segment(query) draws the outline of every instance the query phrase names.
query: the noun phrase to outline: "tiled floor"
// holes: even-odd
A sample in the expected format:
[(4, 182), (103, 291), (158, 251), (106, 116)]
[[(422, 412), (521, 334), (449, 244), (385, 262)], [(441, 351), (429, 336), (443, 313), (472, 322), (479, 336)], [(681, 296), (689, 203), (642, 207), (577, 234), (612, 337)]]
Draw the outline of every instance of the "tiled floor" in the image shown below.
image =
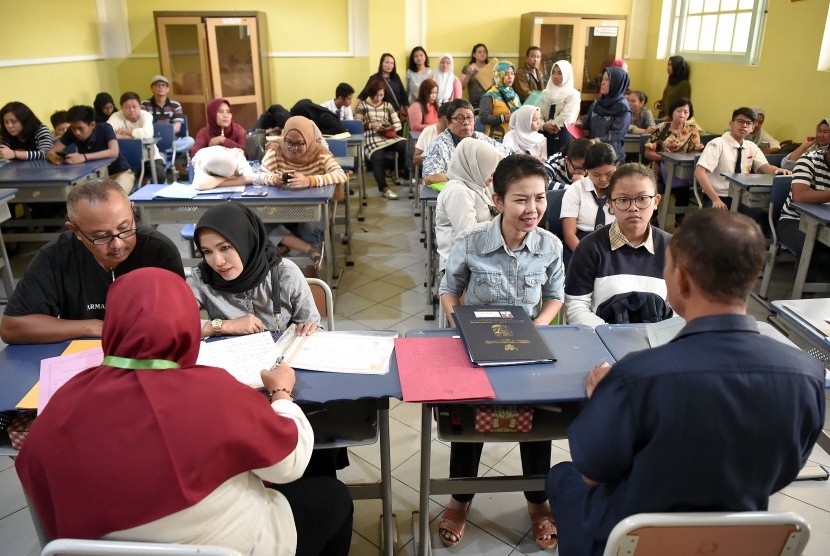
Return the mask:
[[(365, 222), (355, 224), (355, 266), (346, 270), (335, 293), (336, 328), (342, 330), (389, 329), (404, 332), (412, 329), (435, 327), (436, 322), (423, 320), (424, 301), (423, 282), (424, 248), (419, 239), (418, 219), (412, 217), (412, 204), (402, 195), (399, 201), (382, 200), (372, 191)], [(433, 497), (429, 511), (434, 552), (441, 554), (523, 555), (541, 552), (528, 536), (529, 525), (523, 497), (520, 493), (477, 495), (474, 501), (464, 542), (455, 549), (445, 549), (436, 535), (436, 519), (447, 497)], [(417, 509), (418, 495), (420, 406), (393, 401), (390, 417), (393, 500), (399, 554), (414, 554), (411, 512)], [(0, 554), (11, 556), (38, 555), (33, 526), (10, 458), (0, 458)], [(830, 482), (796, 482), (771, 498), (771, 509), (797, 511), (812, 524), (812, 536), (805, 554), (812, 556), (830, 554)], [(357, 501), (351, 553), (359, 556), (377, 554), (380, 543), (379, 517), (381, 509), (379, 500)], [(521, 473), (517, 444), (495, 443), (485, 446), (480, 473), (484, 475), (510, 475)], [(379, 450), (375, 445), (351, 449), (351, 464), (340, 476), (346, 482), (379, 479)], [(436, 439), (432, 443), (432, 475), (447, 476), (450, 446)], [(554, 441), (553, 463), (569, 460), (568, 441)], [(816, 448), (810, 460), (830, 466), (830, 455)], [(776, 286), (782, 295), (790, 278), (789, 270), (785, 267)], [(29, 259), (22, 255), (14, 261), (16, 277)], [(753, 313), (761, 319), (767, 315), (761, 305), (753, 304)], [(178, 231), (172, 228), (169, 235), (176, 237)]]

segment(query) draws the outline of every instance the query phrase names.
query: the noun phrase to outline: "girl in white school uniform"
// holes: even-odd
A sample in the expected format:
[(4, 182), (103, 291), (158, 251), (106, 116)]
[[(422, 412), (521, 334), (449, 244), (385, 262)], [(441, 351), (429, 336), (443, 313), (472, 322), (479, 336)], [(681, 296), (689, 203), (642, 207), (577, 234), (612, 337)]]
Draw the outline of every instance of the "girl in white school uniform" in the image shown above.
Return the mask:
[(518, 152), (525, 153), (543, 160), (547, 158), (547, 142), (544, 135), (539, 133), (542, 123), (541, 111), (538, 107), (530, 105), (524, 105), (510, 115), (510, 130), (505, 135), (503, 142), (505, 146)]

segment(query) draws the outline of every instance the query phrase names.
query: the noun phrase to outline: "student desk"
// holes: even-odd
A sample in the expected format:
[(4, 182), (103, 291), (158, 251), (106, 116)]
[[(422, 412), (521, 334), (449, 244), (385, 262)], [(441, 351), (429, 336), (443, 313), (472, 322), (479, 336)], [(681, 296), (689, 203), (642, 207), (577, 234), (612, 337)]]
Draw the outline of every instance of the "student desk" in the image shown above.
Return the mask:
[[(65, 203), (70, 188), (76, 184), (94, 178), (108, 176), (107, 166), (114, 161), (113, 157), (76, 164), (67, 164), (55, 165), (45, 160), (27, 161), (13, 161), (0, 167), (0, 187), (19, 189), (14, 199), (18, 202), (27, 204), (44, 203)], [(62, 227), (64, 222), (62, 219), (38, 219), (26, 218), (6, 222), (5, 228), (30, 228), (47, 225), (58, 225)], [(57, 237), (60, 232), (44, 233), (28, 232), (30, 233), (6, 233), (5, 239), (12, 241), (49, 241)]]
[(726, 178), (729, 183), (729, 195), (732, 200), (730, 208), (731, 212), (737, 212), (741, 204), (750, 208), (755, 208), (768, 209), (771, 201), (771, 191), (773, 180), (776, 176), (772, 174), (732, 173), (723, 173), (722, 176)]
[(425, 278), (426, 299), (424, 316), (425, 320), (434, 320), (436, 315), (436, 301), (438, 294), (438, 286), (436, 278), (437, 268), (437, 250), (434, 231), (438, 192), (426, 185), (420, 185), (419, 190), (419, 199), (422, 206), (421, 215), (422, 232), (424, 236), (426, 251)]
[(144, 152), (143, 163), (149, 163), (149, 165), (152, 181), (151, 183), (160, 183), (158, 178), (157, 171), (155, 164), (155, 148), (159, 138), (155, 137), (141, 139)]
[(641, 148), (643, 136), (647, 137), (650, 135), (646, 134), (626, 133), (624, 139), (624, 153), (627, 155), (636, 153), (638, 162), (642, 162), (642, 153)]
[(333, 237), (334, 224), (333, 211), (330, 211), (335, 185), (294, 190), (287, 190), (276, 187), (266, 187), (267, 197), (242, 197), (240, 193), (228, 194), (212, 194), (199, 195), (192, 199), (172, 199), (154, 198), (155, 193), (167, 184), (148, 184), (131, 195), (130, 199), (135, 202), (142, 223), (146, 225), (169, 224), (194, 224), (211, 207), (230, 200), (242, 202), (257, 214), (264, 223), (319, 222), (322, 216), (324, 224), (324, 238), (326, 267), (325, 272), (325, 281), (331, 285), (338, 274), (337, 259)]
[[(2, 271), (2, 281), (5, 289), (6, 299), (10, 296), (14, 289), (15, 285), (10, 263), (3, 239), (2, 233), (0, 231), (0, 268)], [(14, 199), (18, 191), (17, 189), (0, 189), (0, 222), (6, 222), (11, 216), (9, 202)]]
[[(794, 284), (792, 296), (797, 299), (801, 298), (805, 285), (807, 273), (816, 241), (824, 245), (830, 246), (830, 205), (826, 204), (792, 203), (791, 207), (800, 215), (799, 229), (806, 234)], [(812, 286), (809, 291), (829, 291), (825, 288)]]
[[(694, 171), (697, 160), (700, 156), (699, 153), (682, 153), (660, 152), (667, 175), (665, 191), (659, 207), (658, 218), (658, 228), (665, 230), (671, 202), (672, 186), (675, 179), (689, 179), (694, 180)], [(690, 212), (697, 209), (692, 207), (680, 207), (675, 209), (674, 213), (683, 213)]]
[[(342, 244), (346, 245), (345, 262), (347, 266), (353, 266), (354, 262), (352, 258), (351, 245), (353, 235), (353, 231), (351, 219), (351, 202), (348, 179), (343, 185), (344, 189), (344, 197), (343, 202), (344, 212), (343, 223), (345, 230), (342, 239)], [(338, 164), (344, 171), (355, 170), (355, 157), (349, 156), (344, 157), (334, 157)], [(333, 218), (336, 224), (339, 220), (336, 214), (332, 214)]]
[(356, 161), (358, 176), (358, 200), (359, 200), (357, 217), (360, 222), (365, 221), (364, 207), (367, 205), (365, 183), (365, 154), (363, 148), (366, 136), (362, 133), (352, 133), (349, 137), (345, 139), (348, 148), (353, 150)]
[[(395, 538), (392, 505), (392, 487), (390, 453), (388, 403), (390, 397), (401, 399), (402, 395), (395, 357), (390, 357), (390, 371), (385, 375), (369, 375), (326, 373), (297, 370), (295, 387), (298, 403), (303, 404), (367, 400), (377, 401), (378, 417), (377, 421), (381, 460), (381, 484), (367, 483), (349, 485), (350, 493), (354, 499), (381, 499), (383, 511), (382, 522), (384, 556), (393, 556)], [(58, 343), (33, 345), (9, 345), (0, 352), (0, 411), (11, 410), (39, 379), (41, 359), (59, 356), (71, 342), (66, 341)], [(18, 452), (9, 446), (0, 446), (0, 455), (15, 456)], [(349, 440), (344, 441), (333, 445), (349, 446)]]
[[(558, 325), (538, 327), (543, 339), (558, 358), (554, 364), (522, 365), (486, 367), (485, 369), (496, 396), (494, 400), (481, 400), (485, 404), (520, 404), (525, 403), (554, 404), (562, 402), (580, 402), (585, 399), (586, 375), (593, 367), (604, 361), (613, 362), (613, 358), (593, 330), (585, 325)], [(428, 517), (430, 494), (446, 494), (470, 492), (509, 492), (532, 489), (544, 490), (544, 477), (482, 477), (459, 479), (432, 479), (430, 475), (432, 410), (433, 404), (423, 404), (421, 428), (421, 457), (418, 554), (425, 555), (430, 551)], [(539, 426), (539, 415), (544, 413), (546, 425), (528, 433), (477, 434), (465, 431), (449, 440), (466, 442), (481, 441), (519, 441), (564, 438), (566, 429), (578, 411), (571, 403), (562, 413), (537, 411), (534, 417), (534, 427)], [(453, 328), (432, 330), (414, 330), (407, 333), (406, 338), (445, 337), (458, 334)]]

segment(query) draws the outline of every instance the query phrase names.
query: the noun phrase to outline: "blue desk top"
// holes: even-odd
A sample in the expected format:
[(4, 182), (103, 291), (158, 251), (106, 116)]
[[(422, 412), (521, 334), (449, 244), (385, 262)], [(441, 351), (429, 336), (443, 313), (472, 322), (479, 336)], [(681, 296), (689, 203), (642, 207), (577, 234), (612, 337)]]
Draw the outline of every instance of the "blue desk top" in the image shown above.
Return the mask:
[(824, 224), (830, 223), (830, 204), (795, 203), (791, 204), (795, 211), (801, 214), (807, 215), (815, 219)]
[[(762, 188), (771, 188), (775, 175), (771, 174), (739, 173), (722, 173), (722, 176), (732, 183), (736, 184), (742, 188), (747, 189), (755, 187)], [(790, 176), (782, 176), (785, 177), (792, 177)]]
[(54, 183), (69, 184), (75, 182), (88, 175), (97, 171), (113, 162), (115, 158), (94, 160), (78, 164), (69, 164), (55, 165), (45, 160), (27, 161), (13, 161), (0, 167), (0, 184), (21, 185), (34, 182), (41, 183)]
[[(540, 403), (559, 402), (585, 399), (586, 374), (595, 366), (605, 361), (613, 363), (614, 359), (595, 333), (587, 326), (556, 325), (539, 327), (539, 333), (558, 359), (552, 364), (501, 366), (486, 367), (485, 370), (496, 395), (494, 402), (501, 403)], [(407, 333), (406, 338), (429, 337), (445, 337), (459, 334), (455, 329), (434, 329), (430, 330), (414, 330)]]
[(813, 299), (787, 300), (779, 300), (771, 302), (773, 309), (781, 318), (794, 327), (802, 334), (809, 337), (818, 344), (825, 346), (825, 352), (830, 353), (830, 338), (809, 321), (814, 321), (818, 326), (830, 327), (826, 320), (830, 318), (830, 298), (815, 298)]
[(438, 196), (438, 192), (432, 188), (426, 185), (420, 185), (419, 197), (421, 201), (436, 200)]
[(660, 154), (664, 160), (678, 163), (685, 164), (693, 165), (697, 160), (700, 156), (700, 153), (680, 153), (664, 151), (661, 151)]
[[(320, 202), (332, 199), (335, 189), (335, 185), (292, 190), (269, 186), (263, 188), (269, 195), (260, 197), (243, 197), (241, 193), (232, 193), (212, 194), (208, 191), (203, 195), (198, 195), (192, 199), (181, 199), (159, 198), (153, 197), (157, 191), (167, 186), (167, 184), (148, 184), (129, 196), (131, 200), (144, 203), (153, 202), (165, 203), (175, 202), (186, 204), (202, 202), (215, 202), (219, 196), (223, 200), (239, 200), (254, 203), (266, 201), (271, 202), (275, 201), (288, 202), (303, 202), (316, 201)], [(254, 186), (248, 185), (245, 190), (251, 190)]]

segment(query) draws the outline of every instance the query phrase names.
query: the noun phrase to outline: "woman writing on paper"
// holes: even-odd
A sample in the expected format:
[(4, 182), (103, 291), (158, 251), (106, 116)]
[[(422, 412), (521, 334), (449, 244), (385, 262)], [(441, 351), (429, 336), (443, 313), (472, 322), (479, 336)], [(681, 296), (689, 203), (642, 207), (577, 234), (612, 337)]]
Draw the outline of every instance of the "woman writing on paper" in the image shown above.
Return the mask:
[(194, 240), (204, 259), (192, 272), (188, 282), (201, 308), (206, 310), (210, 319), (202, 328), (202, 336), (251, 334), (265, 331), (282, 332), (292, 323), (296, 324), (298, 334), (309, 335), (318, 329), (320, 318), (305, 278), (295, 263), (281, 257), (276, 247), (269, 242), (263, 223), (251, 210), (241, 203), (228, 202), (210, 208), (199, 220), (194, 231)]
[(54, 395), (32, 428), (16, 462), (18, 475), (49, 537), (151, 541), (222, 545), (246, 554), (293, 555), (348, 554), (351, 535), (353, 506), (345, 485), (330, 477), (300, 478), (312, 452), (314, 436), (308, 421), (291, 396), (295, 384), (294, 371), (285, 363), (260, 374), (270, 400), (232, 377), (223, 369), (195, 364), (199, 350), (199, 314), (188, 288), (179, 276), (158, 268), (141, 268), (118, 278), (109, 289), (102, 338), (104, 362), (75, 376)]
[[(559, 312), (564, 298), (564, 276), (561, 241), (549, 232), (537, 227), (545, 213), (547, 174), (541, 161), (531, 156), (519, 154), (508, 156), (498, 163), (493, 176), (493, 202), (501, 213), (494, 220), (479, 224), (460, 233), (457, 237), (447, 260), (446, 271), (440, 287), (441, 301), (447, 315), (452, 315), (454, 305), (460, 305), (462, 293), (466, 305), (522, 305), (537, 325), (549, 324)], [(544, 491), (524, 492), (531, 521), (533, 539), (540, 548), (547, 549), (555, 547), (557, 533)], [(439, 527), (442, 542), (448, 546), (456, 546), (464, 535), (466, 520), (473, 494), (453, 494), (443, 513)], [(483, 445), (479, 443), (451, 443), (450, 477), (476, 477)], [(550, 463), (551, 442), (520, 442), (523, 474), (530, 475), (543, 473)]]

